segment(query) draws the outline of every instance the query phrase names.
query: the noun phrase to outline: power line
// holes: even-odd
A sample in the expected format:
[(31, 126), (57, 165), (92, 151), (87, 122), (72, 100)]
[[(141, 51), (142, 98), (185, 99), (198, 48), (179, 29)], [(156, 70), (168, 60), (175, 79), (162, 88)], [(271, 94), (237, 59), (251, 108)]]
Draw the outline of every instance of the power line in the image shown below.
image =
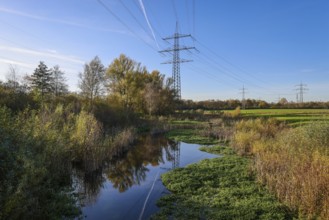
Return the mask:
[(133, 18), (140, 27), (147, 33), (150, 38), (154, 38), (153, 37), (145, 28), (139, 21), (137, 18), (132, 12), (126, 5), (123, 1), (124, 0), (119, 0), (119, 1), (122, 5), (128, 12)]
[(152, 46), (146, 41), (141, 37), (134, 31), (124, 22), (123, 22), (121, 18), (114, 13), (111, 9), (100, 0), (97, 0), (98, 3), (109, 13), (123, 25), (134, 35), (139, 39), (143, 41), (147, 46), (156, 51), (158, 50)]
[[(161, 30), (161, 25), (157, 25), (153, 26), (154, 31), (161, 37), (159, 38), (162, 38), (162, 34), (158, 31), (156, 27), (159, 27)], [(138, 9), (141, 13), (142, 15), (143, 13), (143, 12), (141, 8), (139, 6), (136, 1), (139, 1), (137, 0), (133, 1), (133, 2)], [(147, 11), (154, 17), (155, 17), (152, 12), (153, 11), (149, 10)], [(146, 1), (145, 3), (144, 1), (144, 5), (147, 5)], [(157, 20), (156, 23), (157, 24), (158, 24)], [(161, 31), (163, 32), (162, 29)], [(150, 23), (152, 23), (151, 21)]]
[[(207, 63), (214, 68), (218, 70), (219, 70), (219, 72), (223, 73), (228, 76), (242, 83), (246, 83), (241, 79), (239, 79), (239, 77), (232, 72), (226, 68), (222, 66), (217, 62), (208, 56), (207, 56), (204, 54), (202, 54), (202, 55), (207, 58), (203, 58), (197, 55), (197, 57), (201, 60), (202, 60)], [(216, 66), (217, 65), (219, 66)]]
[(193, 0), (193, 4), (192, 2), (193, 6), (192, 12), (193, 16), (193, 36), (197, 36), (195, 34), (195, 0)]
[(270, 83), (260, 79), (242, 68), (228, 60), (228, 59), (218, 54), (201, 42), (196, 39), (194, 39), (194, 40), (207, 50), (218, 58), (222, 60), (233, 67), (234, 67), (245, 74), (259, 81), (260, 82), (267, 84), (271, 84)]
[[(204, 76), (221, 85), (225, 85), (230, 84), (230, 86), (234, 86), (233, 84), (221, 81), (216, 75), (209, 72), (200, 68), (201, 67), (196, 66), (192, 64), (189, 64), (191, 65), (186, 67), (188, 68), (194, 72), (201, 75), (202, 76)], [(204, 75), (205, 74), (207, 75)]]
[(175, 16), (176, 20), (176, 22), (179, 22), (178, 17), (177, 11), (176, 8), (174, 1), (175, 0), (170, 1), (172, 2), (172, 5)]
[(188, 29), (191, 34), (190, 16), (189, 7), (188, 1), (189, 3), (189, 0), (185, 0), (186, 15), (187, 17)]
[[(208, 63), (209, 65), (210, 66), (227, 76), (237, 81), (242, 83), (246, 83), (246, 80), (240, 77), (232, 71), (226, 67), (218, 63), (217, 61), (210, 57), (202, 53), (200, 53), (201, 55), (205, 57), (204, 59), (203, 57), (196, 55), (197, 59), (198, 58), (202, 61)], [(259, 88), (264, 88), (260, 86), (250, 82), (248, 84), (252, 85)]]
[[(203, 56), (203, 57), (200, 56), (196, 56), (201, 60), (202, 60), (207, 63), (215, 69), (233, 79), (242, 83), (246, 83), (247, 80), (242, 78), (242, 77), (237, 74), (228, 68), (219, 63), (218, 61), (213, 58), (209, 56), (204, 53), (199, 53)], [(261, 86), (251, 82), (248, 82), (248, 84), (252, 85), (259, 88), (265, 88)], [(196, 41), (202, 46), (209, 50), (205, 45), (201, 45), (201, 43), (194, 38), (195, 42)], [(210, 52), (214, 53), (213, 51)]]

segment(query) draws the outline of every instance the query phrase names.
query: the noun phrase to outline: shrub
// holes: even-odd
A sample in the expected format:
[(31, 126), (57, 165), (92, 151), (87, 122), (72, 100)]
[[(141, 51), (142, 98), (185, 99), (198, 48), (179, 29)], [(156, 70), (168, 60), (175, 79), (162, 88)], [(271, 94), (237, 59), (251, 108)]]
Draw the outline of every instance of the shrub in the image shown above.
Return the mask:
[[(70, 159), (67, 153), (67, 148), (68, 140), (65, 136), (62, 128), (56, 118), (56, 114), (60, 114), (60, 110), (55, 113), (46, 108), (40, 112), (27, 110), (16, 116), (11, 114), (9, 110), (0, 109), (0, 160), (5, 163), (1, 163), (0, 172), (1, 176), (0, 187), (0, 219), (49, 219), (72, 218), (79, 215), (79, 210), (75, 205), (75, 197), (69, 193), (70, 181)], [(4, 155), (5, 161), (1, 160)]]
[(75, 124), (74, 128), (72, 132), (71, 139), (73, 143), (74, 160), (76, 161), (83, 162), (87, 172), (95, 170), (100, 166), (105, 158), (106, 153), (105, 152), (105, 148), (103, 140), (104, 140), (104, 136), (102, 126), (95, 118), (93, 115), (82, 110), (76, 118)]
[(224, 115), (224, 117), (232, 118), (236, 118), (240, 117), (241, 113), (241, 110), (239, 105), (235, 110), (229, 112), (225, 112)]
[(258, 140), (265, 139), (274, 138), (277, 133), (281, 130), (284, 129), (284, 125), (280, 123), (275, 119), (271, 118), (271, 119), (244, 120), (240, 121), (235, 124), (235, 130), (234, 135), (232, 141), (232, 145), (235, 150), (241, 155), (248, 155), (253, 153), (253, 146)]

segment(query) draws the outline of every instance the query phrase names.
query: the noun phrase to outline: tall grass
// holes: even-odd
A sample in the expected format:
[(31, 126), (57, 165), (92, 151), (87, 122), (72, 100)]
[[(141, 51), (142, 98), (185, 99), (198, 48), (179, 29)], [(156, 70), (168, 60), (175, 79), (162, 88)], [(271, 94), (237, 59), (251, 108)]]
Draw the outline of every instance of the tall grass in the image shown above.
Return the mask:
[(293, 210), (299, 213), (300, 217), (313, 218), (329, 219), (329, 123), (315, 123), (302, 127), (291, 129), (285, 128), (274, 121), (257, 119), (255, 120), (242, 121), (237, 123), (233, 143), (234, 148), (241, 154), (254, 155), (254, 167), (259, 181), (267, 186), (269, 190), (275, 194), (278, 198), (289, 206)]

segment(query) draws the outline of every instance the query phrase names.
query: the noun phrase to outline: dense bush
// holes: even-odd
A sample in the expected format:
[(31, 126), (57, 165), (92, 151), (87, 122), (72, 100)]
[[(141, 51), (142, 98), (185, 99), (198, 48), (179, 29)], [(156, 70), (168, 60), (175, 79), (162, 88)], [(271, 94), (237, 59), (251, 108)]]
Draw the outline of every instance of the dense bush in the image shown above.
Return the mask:
[(71, 218), (79, 216), (79, 209), (77, 205), (77, 197), (73, 194), (72, 183), (72, 162), (82, 164), (85, 173), (89, 173), (98, 169), (106, 158), (110, 157), (115, 150), (125, 149), (134, 139), (134, 129), (117, 130), (113, 137), (105, 134), (101, 123), (90, 113), (83, 111), (77, 114), (73, 105), (64, 106), (59, 104), (55, 107), (49, 107), (45, 104), (41, 110), (27, 110), (14, 114), (6, 107), (0, 107), (0, 215), (0, 219), (48, 219)]
[(0, 108), (0, 120), (1, 124), (0, 145), (1, 172), (0, 181), (0, 209), (1, 207), (0, 219), (50, 219), (66, 217), (73, 217), (79, 215), (79, 210), (75, 206), (75, 197), (70, 193), (70, 161), (66, 151), (67, 143), (63, 137), (63, 134), (54, 123), (52, 123), (47, 111), (41, 113), (27, 110), (14, 118), (11, 113), (7, 108)]

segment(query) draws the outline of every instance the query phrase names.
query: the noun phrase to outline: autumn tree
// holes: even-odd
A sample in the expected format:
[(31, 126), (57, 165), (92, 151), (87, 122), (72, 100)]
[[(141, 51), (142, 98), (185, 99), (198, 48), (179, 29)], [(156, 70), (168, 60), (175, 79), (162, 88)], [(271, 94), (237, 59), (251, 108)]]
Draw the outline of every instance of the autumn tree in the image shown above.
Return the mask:
[(172, 80), (165, 80), (165, 76), (158, 71), (153, 71), (149, 73), (146, 68), (139, 63), (122, 54), (110, 64), (107, 70), (107, 87), (109, 92), (109, 96), (112, 102), (116, 102), (126, 111), (131, 112), (148, 113), (149, 115), (160, 114), (165, 114), (172, 111), (174, 108), (174, 91), (172, 88)]
[(142, 107), (141, 106), (143, 103), (143, 93), (142, 93), (145, 83), (146, 77), (148, 73), (145, 67), (141, 67), (141, 64), (137, 62), (122, 54), (112, 62), (109, 66), (106, 73), (108, 82), (107, 86), (109, 93), (112, 98), (116, 99), (119, 104), (126, 110), (131, 111), (140, 111)]
[(93, 107), (93, 102), (96, 97), (101, 95), (103, 91), (105, 75), (105, 70), (104, 66), (98, 56), (97, 56), (93, 59), (89, 62), (90, 63), (85, 64), (83, 72), (79, 74), (80, 81), (79, 83), (79, 87), (81, 90), (81, 94), (88, 99), (91, 107)]

